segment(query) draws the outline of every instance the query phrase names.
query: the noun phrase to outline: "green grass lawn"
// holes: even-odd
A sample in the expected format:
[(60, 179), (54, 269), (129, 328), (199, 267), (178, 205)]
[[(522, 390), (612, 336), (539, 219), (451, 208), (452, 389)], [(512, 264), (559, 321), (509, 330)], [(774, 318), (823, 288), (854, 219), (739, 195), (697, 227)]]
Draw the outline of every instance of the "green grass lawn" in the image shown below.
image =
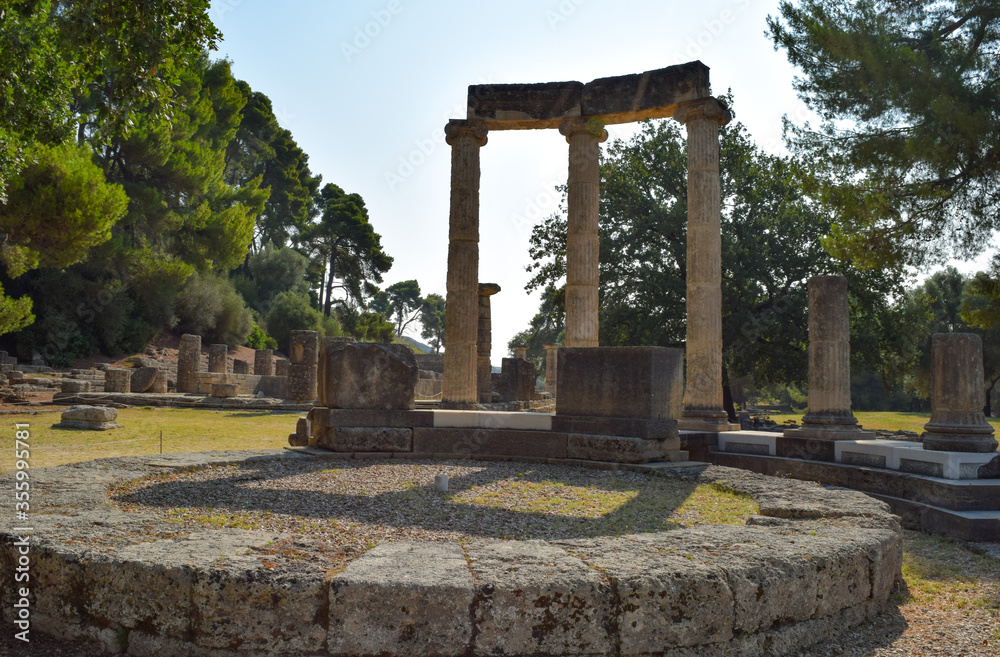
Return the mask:
[(65, 430), (52, 428), (53, 424), (59, 422), (60, 414), (56, 412), (33, 415), (10, 415), (3, 418), (3, 434), (10, 439), (6, 443), (10, 448), (0, 460), (0, 473), (14, 470), (13, 437), (16, 423), (28, 424), (30, 460), (31, 467), (44, 467), (107, 457), (153, 454), (160, 453), (162, 432), (162, 452), (167, 453), (238, 449), (274, 449), (287, 446), (288, 435), (294, 432), (298, 414), (255, 411), (139, 407), (119, 410), (118, 422), (123, 428), (104, 431)]
[[(923, 432), (923, 427), (929, 420), (930, 414), (911, 412), (854, 412), (855, 416), (863, 427), (868, 430), (875, 430), (879, 429), (893, 431), (906, 430), (915, 431), (919, 434)], [(801, 424), (802, 414), (773, 414), (769, 417), (779, 424), (790, 420)], [(1000, 419), (996, 418), (987, 419), (1000, 436)]]

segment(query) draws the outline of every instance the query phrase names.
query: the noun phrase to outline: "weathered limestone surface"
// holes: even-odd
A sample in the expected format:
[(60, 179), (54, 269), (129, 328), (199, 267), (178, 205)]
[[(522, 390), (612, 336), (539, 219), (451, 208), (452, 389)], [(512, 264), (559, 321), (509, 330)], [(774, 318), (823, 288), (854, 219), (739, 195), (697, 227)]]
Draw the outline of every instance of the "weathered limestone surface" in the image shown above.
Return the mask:
[(993, 435), (995, 429), (986, 421), (983, 411), (984, 389), (984, 367), (981, 337), (975, 334), (961, 333), (932, 335), (932, 415), (921, 438), (924, 449), (942, 451), (985, 452), (995, 452), (998, 444)]
[(181, 336), (178, 353), (176, 386), (179, 393), (195, 393), (197, 389), (196, 374), (200, 371), (201, 361), (201, 336), (185, 334)]
[(659, 347), (614, 347), (580, 348), (563, 347), (558, 350), (558, 382), (557, 415), (598, 416), (626, 418), (677, 419), (680, 413), (683, 390), (682, 354), (681, 350)]
[(150, 389), (157, 374), (160, 370), (154, 367), (139, 367), (131, 370), (130, 385), (131, 392), (138, 393), (148, 392)]
[(309, 401), (317, 398), (317, 377), (320, 345), (318, 331), (297, 330), (291, 332), (290, 345), (290, 365), (288, 387), (288, 398), (297, 401)]
[(233, 363), (233, 374), (251, 374), (251, 366), (249, 362), (241, 359), (236, 359)]
[(208, 371), (214, 373), (226, 373), (228, 369), (228, 346), (224, 344), (213, 344), (209, 346), (208, 355)]
[[(655, 533), (562, 540), (383, 543), (364, 553), (331, 579), (313, 562), (299, 557), (321, 547), (321, 537), (232, 529), (194, 531), (191, 535), (133, 543), (121, 537), (148, 535), (175, 528), (165, 520), (123, 511), (105, 503), (109, 486), (156, 473), (226, 464), (254, 466), (271, 458), (296, 462), (304, 456), (276, 451), (131, 457), (33, 470), (32, 485), (47, 502), (34, 513), (32, 629), (137, 655), (197, 655), (218, 657), (325, 655), (550, 655), (649, 654), (758, 657), (795, 653), (879, 614), (900, 576), (902, 543), (898, 523), (884, 504), (858, 493), (713, 466), (692, 477), (692, 484), (725, 481), (728, 488), (752, 496), (762, 511), (745, 526), (707, 526)], [(13, 533), (0, 529), (0, 605), (9, 621), (15, 600), (12, 578), (18, 554)], [(0, 486), (12, 486), (13, 474), (0, 476)]]
[(64, 380), (61, 384), (61, 392), (68, 393), (89, 392), (91, 389), (91, 383), (88, 381)]
[(557, 393), (558, 352), (561, 345), (557, 344), (545, 344), (546, 354), (545, 390), (551, 397), (555, 398)]
[(316, 446), (338, 452), (408, 452), (412, 450), (413, 438), (413, 428), (377, 427), (318, 427), (315, 432), (316, 438)]
[(156, 370), (152, 377), (150, 384), (146, 391), (147, 392), (153, 394), (164, 394), (168, 392), (168, 376), (166, 370)]
[(328, 408), (398, 410), (413, 409), (418, 370), (411, 350), (406, 346), (375, 343), (339, 343), (328, 346), (324, 355), (325, 393), (325, 403)]
[(319, 357), (317, 369), (318, 406), (323, 407), (328, 407), (326, 397), (326, 365), (330, 351), (335, 345), (355, 342), (354, 338), (348, 337), (324, 337), (320, 339), (319, 348)]
[(451, 199), (449, 217), (449, 242), (447, 279), (445, 361), (442, 397), (444, 402), (463, 403), (475, 403), (478, 399), (477, 381), (478, 347), (478, 299), (480, 148), (487, 143), (487, 128), (480, 122), (451, 120), (445, 128), (447, 143), (452, 146), (451, 173)]
[(259, 349), (255, 351), (254, 368), (254, 374), (260, 376), (270, 376), (274, 375), (274, 366), (273, 351), (270, 349)]
[(691, 62), (643, 73), (596, 79), (586, 84), (574, 81), (532, 84), (504, 84), (470, 85), (468, 92), (468, 119), (481, 121), (491, 130), (556, 128), (563, 120), (597, 115), (607, 124), (623, 123), (652, 118), (666, 118), (672, 116), (679, 104), (710, 96), (709, 69), (700, 62)]
[(290, 367), (291, 363), (287, 359), (281, 358), (277, 358), (274, 362), (274, 375), (285, 377), (289, 376)]
[(535, 398), (535, 384), (536, 376), (534, 364), (527, 360), (516, 358), (503, 358), (502, 363), (502, 370), (498, 390), (501, 401), (507, 402), (511, 401), (530, 400)]
[(801, 428), (783, 432), (786, 437), (820, 440), (848, 440), (875, 439), (874, 433), (861, 430), (851, 410), (850, 379), (850, 328), (847, 278), (837, 275), (811, 277), (808, 282), (809, 304), (809, 375), (808, 412), (803, 418)]
[(730, 429), (722, 398), (721, 247), (721, 224), (719, 162), (719, 127), (732, 120), (728, 110), (713, 98), (705, 98), (681, 106), (672, 116), (686, 125), (688, 162), (687, 197), (688, 210), (687, 231), (687, 264), (686, 385), (681, 429), (709, 431), (722, 431)]
[(491, 296), (500, 292), (500, 286), (493, 283), (480, 283), (477, 290), (478, 298), (477, 366), (477, 386), (478, 402), (483, 403), (491, 403), (493, 392), (491, 382), (492, 367), (491, 362), (492, 333), (491, 314)]
[(104, 388), (105, 392), (130, 392), (131, 378), (131, 374), (130, 370), (122, 368), (108, 368), (105, 372), (105, 383)]
[(233, 398), (238, 396), (241, 388), (240, 384), (234, 383), (212, 383), (210, 395), (215, 398)]
[(106, 430), (121, 427), (116, 421), (118, 416), (117, 409), (110, 407), (83, 405), (75, 405), (63, 412), (59, 423), (53, 425), (54, 428), (91, 430)]
[(599, 209), (599, 144), (607, 139), (608, 134), (601, 119), (567, 121), (559, 126), (569, 145), (566, 262), (567, 279), (566, 288), (566, 323), (565, 342), (567, 347), (598, 347), (598, 327), (599, 244), (598, 233)]

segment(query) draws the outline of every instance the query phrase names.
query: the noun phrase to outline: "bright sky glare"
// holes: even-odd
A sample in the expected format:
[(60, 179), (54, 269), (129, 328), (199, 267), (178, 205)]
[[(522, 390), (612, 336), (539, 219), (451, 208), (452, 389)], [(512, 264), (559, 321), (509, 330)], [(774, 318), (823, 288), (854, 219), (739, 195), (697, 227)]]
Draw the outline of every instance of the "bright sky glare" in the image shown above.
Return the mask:
[[(385, 251), (396, 260), (383, 285), (416, 278), (423, 293), (445, 293), (451, 148), (445, 144), (443, 128), (449, 118), (465, 118), (467, 88), (470, 84), (549, 82), (631, 74), (699, 59), (710, 68), (714, 95), (733, 90), (735, 114), (762, 149), (782, 154), (781, 117), (786, 114), (799, 123), (810, 115), (791, 89), (794, 70), (764, 35), (766, 15), (777, 14), (778, 0), (519, 0), (459, 2), (399, 0), (329, 1), (213, 0), (210, 15), (225, 37), (216, 55), (232, 59), (234, 75), (271, 98), (277, 118), (309, 156), (311, 170), (348, 191), (362, 194)], [(538, 310), (538, 295), (525, 292), (530, 226), (557, 210), (560, 197), (553, 187), (566, 182), (568, 146), (556, 130), (491, 133), (481, 153), (480, 281), (498, 283), (503, 291), (492, 297), (493, 363), (507, 355), (507, 342)], [(609, 126), (610, 139), (630, 137), (633, 126)]]

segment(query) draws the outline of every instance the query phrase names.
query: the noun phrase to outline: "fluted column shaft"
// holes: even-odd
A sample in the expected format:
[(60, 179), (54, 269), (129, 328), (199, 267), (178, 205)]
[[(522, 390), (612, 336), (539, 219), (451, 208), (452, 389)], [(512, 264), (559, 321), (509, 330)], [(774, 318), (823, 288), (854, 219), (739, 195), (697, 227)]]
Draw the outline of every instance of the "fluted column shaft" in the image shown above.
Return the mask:
[(565, 341), (567, 347), (595, 347), (599, 345), (599, 292), (599, 239), (598, 235), (599, 213), (599, 144), (608, 138), (602, 121), (595, 119), (566, 121), (559, 128), (569, 144), (568, 190), (567, 203), (568, 216), (567, 227), (566, 266), (567, 271)]
[(850, 379), (850, 332), (848, 290), (846, 277), (833, 275), (811, 277), (808, 282), (809, 308), (808, 330), (809, 334), (809, 375), (808, 412), (803, 419), (803, 425), (856, 425), (857, 421), (851, 410)]
[(181, 393), (192, 393), (197, 392), (197, 374), (200, 370), (201, 360), (201, 336), (185, 333), (181, 338), (178, 351), (176, 386), (177, 391)]
[(487, 128), (480, 123), (453, 119), (445, 128), (447, 143), (452, 146), (451, 199), (450, 203), (444, 370), (442, 401), (456, 403), (475, 403), (477, 398), (478, 270), (480, 160), (479, 149), (486, 143)]
[(730, 120), (729, 112), (714, 99), (709, 98), (683, 105), (673, 117), (687, 126), (687, 204), (688, 210), (687, 233), (686, 293), (686, 384), (681, 429), (717, 431), (730, 429), (723, 405), (722, 392), (721, 259), (721, 223), (719, 161), (719, 127)]
[(478, 342), (477, 365), (477, 386), (479, 403), (492, 403), (492, 376), (491, 353), (492, 337), (491, 314), (491, 302), (490, 297), (500, 291), (500, 285), (489, 283), (481, 283), (478, 287)]
[(921, 439), (925, 450), (976, 452), (996, 452), (998, 442), (994, 437), (994, 429), (987, 421), (983, 412), (985, 394), (982, 340), (979, 335), (966, 333), (934, 334), (932, 338), (932, 388), (931, 393), (932, 413)]

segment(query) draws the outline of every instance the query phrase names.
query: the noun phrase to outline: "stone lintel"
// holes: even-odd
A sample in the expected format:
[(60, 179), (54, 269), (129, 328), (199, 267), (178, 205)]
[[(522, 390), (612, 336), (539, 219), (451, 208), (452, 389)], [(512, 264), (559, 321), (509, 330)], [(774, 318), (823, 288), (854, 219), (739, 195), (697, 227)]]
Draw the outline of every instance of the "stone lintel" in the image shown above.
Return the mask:
[(688, 63), (642, 73), (596, 79), (586, 84), (575, 81), (533, 84), (494, 84), (469, 86), (467, 119), (483, 121), (490, 130), (555, 129), (566, 119), (597, 116), (607, 124), (627, 123), (652, 118), (666, 118), (672, 116), (678, 105), (710, 96), (709, 68), (699, 61)]

